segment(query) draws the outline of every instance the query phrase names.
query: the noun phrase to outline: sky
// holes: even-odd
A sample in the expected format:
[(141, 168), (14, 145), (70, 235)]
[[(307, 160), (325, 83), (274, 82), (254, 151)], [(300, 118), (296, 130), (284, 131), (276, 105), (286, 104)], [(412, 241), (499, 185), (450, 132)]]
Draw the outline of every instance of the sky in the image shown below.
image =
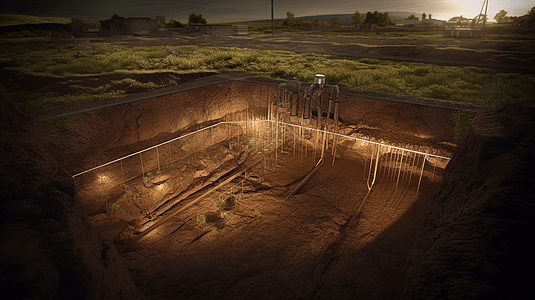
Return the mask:
[[(187, 19), (190, 13), (202, 14), (209, 23), (246, 21), (267, 19), (271, 18), (271, 0), (265, 0), (8, 0), (4, 1), (0, 13), (8, 13), (23, 14), (50, 17), (74, 17), (89, 21), (96, 21), (110, 18), (114, 13), (127, 17), (148, 17), (160, 15), (182, 21)], [(392, 11), (402, 11), (431, 14), (436, 19), (447, 20), (452, 17), (461, 15), (471, 18), (480, 13), (484, 0), (337, 0), (274, 0), (274, 18), (285, 19), (287, 11), (291, 11), (296, 17), (329, 14), (348, 14), (358, 11), (364, 14), (369, 11), (387, 12)], [(518, 16), (526, 14), (535, 4), (535, 0), (489, 0), (488, 13), (490, 21), (502, 9), (506, 10), (509, 16)]]

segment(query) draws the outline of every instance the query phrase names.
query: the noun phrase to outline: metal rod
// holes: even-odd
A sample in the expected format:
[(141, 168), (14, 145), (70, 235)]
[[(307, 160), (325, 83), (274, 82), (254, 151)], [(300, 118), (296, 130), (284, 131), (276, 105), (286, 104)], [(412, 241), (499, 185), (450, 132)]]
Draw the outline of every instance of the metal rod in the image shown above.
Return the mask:
[(398, 177), (397, 175), (396, 189), (398, 188), (399, 180), (401, 172), (402, 166), (404, 156), (405, 155), (401, 154), (401, 158), (399, 168)]
[[(223, 124), (235, 124), (244, 123), (244, 121), (229, 121), (225, 122), (220, 122), (184, 135), (170, 140), (142, 150), (136, 152), (122, 157), (109, 162), (87, 170), (74, 175), (71, 177), (76, 177), (95, 170), (105, 166), (119, 161), (123, 159), (137, 155), (162, 145), (173, 142), (197, 133), (207, 129), (213, 127)], [(385, 146), (389, 147), (393, 149), (400, 149), (409, 152), (417, 154), (426, 155), (430, 157), (434, 157), (443, 159), (450, 160), (451, 158), (446, 157), (413, 150), (389, 145), (382, 143), (367, 140), (351, 136), (348, 136), (333, 132), (326, 132), (334, 136), (338, 136), (358, 141), (362, 141), (367, 143)], [(300, 128), (304, 128), (304, 126), (294, 124), (284, 123), (280, 123), (286, 125)], [(279, 122), (273, 121), (265, 120), (263, 121), (269, 122), (273, 125)], [(319, 131), (312, 128), (307, 128), (314, 131)], [(318, 130), (323, 132), (325, 130)], [(238, 136), (238, 142), (239, 140), (239, 134)], [(333, 163), (334, 165), (334, 158)], [(334, 148), (333, 151), (334, 154)]]
[(144, 178), (145, 171), (144, 173), (144, 169), (142, 157), (142, 153), (140, 153), (140, 158), (142, 171), (142, 175)]
[(420, 176), (417, 190), (416, 197), (418, 196), (420, 186), (422, 177), (423, 176), (423, 172), (427, 156), (428, 155), (425, 155), (422, 164), (421, 172)]
[(160, 170), (160, 162), (158, 148), (156, 148), (157, 156), (158, 170), (159, 172)]
[(125, 178), (123, 164), (122, 159), (121, 161), (121, 167), (123, 180), (123, 184), (127, 183), (125, 182)]

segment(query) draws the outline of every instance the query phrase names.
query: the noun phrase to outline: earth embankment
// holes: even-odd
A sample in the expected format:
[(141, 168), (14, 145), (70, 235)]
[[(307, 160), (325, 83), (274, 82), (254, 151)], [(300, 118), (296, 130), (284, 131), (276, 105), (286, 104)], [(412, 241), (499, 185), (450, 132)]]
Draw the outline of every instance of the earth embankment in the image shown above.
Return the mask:
[(530, 107), (513, 106), (501, 109), (490, 109), (479, 112), (469, 130), (446, 169), (442, 184), (424, 224), (420, 230), (408, 261), (406, 296), (411, 299), (526, 299), (535, 297), (533, 276), (530, 276), (535, 266), (533, 255), (535, 247), (531, 239), (535, 225), (534, 216), (533, 188), (535, 181), (532, 173), (535, 168), (534, 150), (535, 144), (535, 109)]

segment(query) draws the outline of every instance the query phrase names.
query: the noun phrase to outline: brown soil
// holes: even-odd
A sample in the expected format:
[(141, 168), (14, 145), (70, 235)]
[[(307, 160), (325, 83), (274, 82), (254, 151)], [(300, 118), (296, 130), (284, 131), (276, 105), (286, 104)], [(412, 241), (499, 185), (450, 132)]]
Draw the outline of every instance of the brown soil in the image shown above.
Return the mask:
[[(35, 120), (24, 116), (5, 100), (2, 109), (2, 156), (7, 158), (0, 163), (2, 178), (2, 283), (16, 292), (39, 296), (56, 294), (69, 298), (72, 292), (89, 299), (116, 298), (141, 298), (125, 270), (124, 259), (136, 285), (146, 297), (153, 299), (257, 299), (302, 299), (467, 298), (531, 298), (533, 282), (527, 274), (533, 269), (533, 247), (528, 238), (533, 230), (532, 180), (533, 160), (533, 110), (522, 107), (486, 112), (478, 119), (445, 172), (445, 180), (437, 196), (433, 198), (443, 173), (427, 166), (417, 195), (418, 181), (403, 170), (396, 175), (387, 168), (380, 168), (376, 184), (366, 202), (366, 165), (361, 158), (366, 149), (353, 148), (351, 143), (340, 143), (340, 156), (332, 168), (327, 162), (297, 194), (286, 199), (286, 195), (312, 167), (312, 152), (293, 155), (287, 144), (277, 167), (271, 159), (232, 183), (245, 185), (235, 208), (228, 210), (228, 221), (217, 208), (218, 194), (229, 192), (226, 186), (176, 216), (119, 256), (110, 241), (120, 248), (147, 225), (167, 215), (146, 216), (144, 204), (127, 204), (139, 198), (122, 200), (118, 210), (106, 215), (100, 206), (91, 215), (91, 223), (102, 234), (99, 239), (79, 205), (87, 200), (75, 196), (74, 185), (63, 168), (75, 166), (74, 154), (81, 161), (84, 155), (95, 163), (108, 157), (114, 149), (131, 153), (137, 143), (145, 147), (165, 137), (159, 134), (166, 127), (166, 137), (220, 118), (219, 111), (244, 112), (243, 103), (264, 102), (270, 96), (241, 98), (233, 89), (242, 83), (206, 87), (206, 93), (196, 98), (187, 93), (133, 104), (105, 109), (102, 117), (95, 114), (80, 119), (73, 131), (66, 130), (44, 138)], [(232, 165), (223, 164), (216, 154), (226, 155), (228, 144), (215, 143), (203, 152), (186, 157), (177, 172), (183, 176), (177, 183), (188, 183), (186, 187), (175, 186), (176, 190), (197, 189), (174, 208), (179, 208), (217, 182)], [(410, 117), (412, 108), (387, 106), (389, 115), (371, 114), (346, 119), (346, 129), (356, 135), (360, 125), (370, 130), (368, 138), (374, 138), (384, 121), (388, 135), (412, 136), (412, 143), (424, 132), (435, 135), (420, 122)], [(140, 177), (137, 190), (142, 199), (168, 182), (165, 171), (144, 188)], [(163, 110), (174, 110), (178, 103), (180, 109), (198, 108), (158, 122)], [(234, 148), (228, 161), (242, 162), (248, 147)], [(249, 95), (275, 95), (263, 86), (248, 89)], [(408, 132), (386, 124), (393, 122), (401, 127), (407, 122), (423, 128)], [(216, 102), (222, 90), (229, 104)], [(198, 223), (195, 216), (206, 215), (207, 223)], [(427, 122), (447, 116), (436, 112)], [(346, 100), (348, 112), (356, 104)], [(446, 143), (447, 138), (439, 134), (436, 138)], [(168, 102), (175, 105), (157, 105)]]
[[(417, 198), (416, 192), (418, 179), (414, 176), (409, 185), (407, 176), (396, 189), (396, 180), (386, 180), (387, 171), (383, 172), (367, 202), (362, 204), (367, 190), (363, 165), (356, 160), (338, 159), (333, 167), (327, 164), (295, 195), (285, 199), (289, 191), (312, 167), (312, 152), (292, 154), (289, 148), (279, 160), (279, 166), (274, 166), (272, 157), (266, 167), (262, 165), (211, 194), (207, 198), (176, 216), (171, 221), (155, 230), (147, 239), (123, 253), (138, 287), (151, 299), (211, 299), (215, 298), (228, 299), (351, 299), (358, 298), (369, 299), (400, 298), (404, 287), (405, 261), (414, 240), (414, 233), (428, 208), (437, 183), (425, 179)], [(233, 209), (221, 211), (216, 207), (221, 194), (225, 200), (231, 186), (240, 191), (243, 183), (243, 193), (237, 193), (237, 204)], [(131, 225), (119, 235), (115, 243), (120, 246), (134, 236)], [(349, 221), (361, 204), (364, 208), (357, 218), (357, 222), (348, 228)], [(331, 261), (331, 255), (337, 241), (342, 246)], [(198, 223), (195, 216), (206, 215), (206, 223)], [(348, 229), (348, 233), (340, 242), (341, 232)], [(174, 210), (180, 209), (184, 204), (180, 202)]]
[(104, 240), (92, 227), (76, 197), (76, 193), (72, 182), (68, 175), (58, 164), (36, 121), (32, 118), (21, 113), (10, 101), (6, 90), (0, 86), (0, 154), (5, 158), (0, 161), (0, 275), (0, 285), (7, 298), (20, 299), (144, 299), (129, 275), (125, 263), (111, 243)]
[[(366, 163), (362, 160), (363, 149), (353, 148), (349, 142), (340, 144), (340, 155), (333, 168), (327, 162), (297, 194), (286, 199), (286, 195), (312, 167), (312, 152), (294, 154), (287, 148), (276, 166), (272, 159), (231, 183), (244, 188), (226, 219), (216, 207), (218, 196), (229, 191), (226, 186), (179, 214), (119, 256), (112, 244), (121, 247), (145, 227), (166, 216), (165, 210), (155, 217), (146, 215), (150, 201), (131, 203), (153, 193), (169, 181), (167, 173), (159, 174), (146, 187), (139, 178), (136, 197), (121, 199), (119, 209), (109, 214), (97, 204), (89, 219), (102, 235), (97, 235), (81, 207), (86, 198), (78, 198), (65, 168), (71, 172), (82, 162), (92, 166), (155, 144), (190, 129), (221, 119), (228, 113), (242, 113), (251, 101), (265, 103), (276, 94), (263, 86), (251, 88), (251, 98), (235, 94), (241, 82), (208, 87), (202, 97), (186, 93), (104, 109), (102, 115), (76, 116), (79, 120), (72, 131), (64, 130), (44, 137), (35, 120), (21, 114), (2, 95), (1, 124), (2, 159), (0, 166), (2, 199), (1, 284), (22, 295), (96, 299), (135, 299), (142, 298), (126, 272), (124, 259), (136, 285), (146, 297), (153, 299), (302, 299), (467, 298), (531, 298), (533, 281), (528, 274), (533, 270), (533, 244), (528, 241), (534, 228), (532, 196), (533, 144), (533, 110), (521, 107), (484, 113), (476, 122), (446, 170), (444, 183), (434, 199), (443, 170), (426, 169), (417, 195), (418, 182), (404, 171), (400, 172), (401, 185), (393, 172), (383, 168), (367, 201)], [(359, 101), (346, 101), (344, 130), (356, 136), (402, 143), (404, 139), (421, 147), (441, 143), (448, 146), (438, 149), (450, 153), (455, 149), (447, 116), (444, 112), (416, 112), (412, 104), (382, 105), (379, 112), (358, 115)], [(224, 176), (224, 172), (243, 161), (247, 148), (241, 145), (230, 151), (227, 144), (215, 143), (203, 152), (186, 157), (173, 173), (181, 175), (173, 192), (193, 190), (175, 209), (186, 204)], [(253, 47), (292, 47), (293, 42), (264, 36), (250, 40)], [(230, 38), (208, 39), (200, 37), (175, 43), (233, 44), (239, 39)], [(228, 103), (206, 95), (219, 96), (222, 90)], [(206, 215), (207, 223), (198, 223), (195, 216)], [(27, 85), (38, 85), (35, 77), (28, 77)], [(224, 164), (215, 153), (228, 157), (229, 164)], [(467, 60), (484, 63), (484, 55)], [(174, 43), (165, 39), (143, 43)], [(341, 47), (332, 44), (331, 55)], [(345, 54), (357, 49), (347, 46)], [(119, 39), (127, 44), (136, 39)], [(51, 87), (62, 84), (49, 80)], [(303, 51), (311, 50), (301, 41)]]

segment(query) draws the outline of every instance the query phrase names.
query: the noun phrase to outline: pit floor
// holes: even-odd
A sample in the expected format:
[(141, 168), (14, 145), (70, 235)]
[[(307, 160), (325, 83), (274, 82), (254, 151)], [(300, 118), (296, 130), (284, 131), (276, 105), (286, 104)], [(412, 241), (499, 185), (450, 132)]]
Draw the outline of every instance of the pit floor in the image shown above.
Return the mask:
[[(260, 166), (250, 172), (248, 178), (237, 178), (229, 187), (244, 180), (244, 191), (235, 208), (228, 210), (229, 218), (221, 218), (215, 200), (202, 201), (177, 216), (132, 249), (122, 254), (139, 289), (150, 299), (372, 299), (399, 298), (405, 283), (406, 259), (414, 240), (414, 233), (422, 220), (438, 187), (438, 182), (431, 182), (424, 177), (417, 198), (416, 193), (417, 181), (413, 179), (410, 186), (400, 185), (396, 190), (394, 182), (386, 181), (379, 176), (373, 189), (355, 223), (350, 227), (338, 253), (322, 273), (334, 243), (363, 200), (368, 190), (364, 176), (364, 165), (356, 160), (337, 159), (334, 167), (330, 167), (330, 159), (298, 193), (285, 200), (287, 194), (312, 168), (311, 155), (305, 158), (285, 153), (274, 168)], [(196, 215), (207, 215), (207, 222), (201, 224), (196, 221)]]

